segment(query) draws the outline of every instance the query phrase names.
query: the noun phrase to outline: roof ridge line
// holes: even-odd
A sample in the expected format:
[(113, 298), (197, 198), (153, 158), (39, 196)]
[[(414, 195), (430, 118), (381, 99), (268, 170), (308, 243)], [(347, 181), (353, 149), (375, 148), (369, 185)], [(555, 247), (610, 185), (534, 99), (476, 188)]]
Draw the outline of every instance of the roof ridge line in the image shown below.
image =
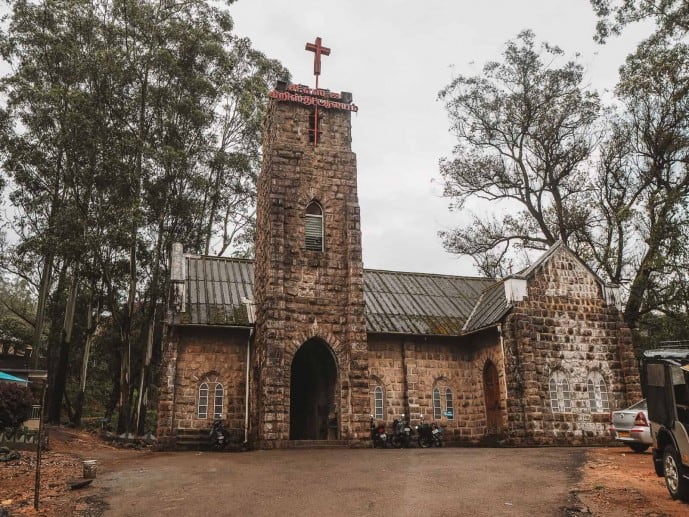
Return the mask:
[(363, 270), (366, 272), (391, 273), (396, 274), (418, 275), (435, 277), (458, 278), (472, 280), (479, 280), (483, 281), (485, 280), (494, 281), (499, 281), (499, 279), (478, 276), (458, 275), (454, 275), (442, 273), (435, 273), (421, 272), (377, 269), (364, 268)]

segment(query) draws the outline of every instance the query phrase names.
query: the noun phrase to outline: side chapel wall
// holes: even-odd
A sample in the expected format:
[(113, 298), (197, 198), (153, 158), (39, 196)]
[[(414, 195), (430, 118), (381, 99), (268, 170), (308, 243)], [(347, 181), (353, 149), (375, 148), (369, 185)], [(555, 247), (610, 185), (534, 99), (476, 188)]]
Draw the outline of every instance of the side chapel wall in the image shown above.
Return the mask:
[(244, 428), (245, 409), (246, 349), (249, 334), (249, 330), (205, 327), (178, 329), (179, 339), (177, 357), (177, 366), (174, 384), (175, 391), (174, 414), (172, 421), (172, 429), (209, 429), (213, 420), (213, 389), (208, 394), (208, 416), (204, 419), (198, 417), (198, 404), (199, 386), (206, 375), (212, 380), (222, 383), (224, 392), (223, 415), (227, 429), (238, 431)]
[[(368, 339), (371, 407), (374, 408), (373, 391), (378, 384), (384, 389), (384, 419), (388, 424), (404, 413), (410, 416), (412, 425), (416, 425), (422, 421), (428, 423), (436, 421), (444, 428), (444, 440), (451, 443), (479, 443), (486, 433), (486, 416), (482, 375), (485, 362), (489, 359), (494, 362), (500, 373), (500, 383), (504, 386), (504, 373), (502, 353), (497, 335), (492, 333), (461, 340), (456, 337), (426, 337), (379, 335), (369, 334)], [(434, 418), (433, 391), (436, 387), (440, 388), (442, 417), (438, 419)], [(452, 390), (454, 415), (452, 419), (445, 417), (446, 405), (445, 390), (448, 386)], [(501, 407), (506, 405), (503, 399)], [(503, 388), (500, 396), (504, 396)]]
[[(561, 247), (539, 267), (528, 281), (528, 295), (523, 301), (517, 302), (502, 327), (505, 348), (508, 398), (508, 443), (525, 445), (532, 444), (544, 445), (606, 443), (609, 439), (608, 430), (609, 412), (592, 412), (589, 405), (587, 382), (590, 372), (600, 372), (606, 384), (610, 409), (625, 407), (641, 398), (638, 371), (634, 358), (629, 330), (624, 326), (618, 309), (605, 303), (601, 285), (590, 271), (569, 252)], [(556, 370), (562, 371), (567, 377), (572, 395), (572, 411), (560, 412), (551, 410), (549, 386), (550, 375)]]

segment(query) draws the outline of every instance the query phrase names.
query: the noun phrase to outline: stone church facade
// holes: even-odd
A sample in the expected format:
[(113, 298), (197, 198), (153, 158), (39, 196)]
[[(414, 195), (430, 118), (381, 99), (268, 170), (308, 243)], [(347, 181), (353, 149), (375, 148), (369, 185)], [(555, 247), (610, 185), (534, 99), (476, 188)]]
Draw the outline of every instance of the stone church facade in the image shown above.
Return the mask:
[(350, 95), (342, 93), (343, 103), (324, 103), (322, 90), (292, 95), (283, 85), (270, 101), (264, 132), (264, 160), (258, 183), (256, 256), (255, 261), (184, 254), (179, 244), (172, 250), (171, 279), (174, 291), (164, 335), (164, 358), (159, 393), (157, 434), (160, 442), (174, 448), (207, 430), (215, 417), (223, 418), (237, 439), (261, 448), (288, 447), (306, 439), (358, 445), (368, 444), (370, 417), (390, 422), (404, 413), (413, 423), (436, 421), (444, 428), (447, 441), (459, 444), (497, 443), (517, 445), (590, 444), (608, 441), (609, 412), (641, 398), (637, 365), (632, 351), (630, 331), (622, 324), (617, 287), (606, 285), (567, 247), (558, 242), (527, 270), (502, 280), (363, 269), (355, 155), (351, 150)]

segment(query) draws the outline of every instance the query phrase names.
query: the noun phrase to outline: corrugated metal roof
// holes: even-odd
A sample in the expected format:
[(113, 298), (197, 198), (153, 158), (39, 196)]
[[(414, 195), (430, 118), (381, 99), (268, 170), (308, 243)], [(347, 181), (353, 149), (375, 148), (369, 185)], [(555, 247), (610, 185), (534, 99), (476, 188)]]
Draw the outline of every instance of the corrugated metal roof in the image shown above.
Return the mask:
[(364, 288), (367, 328), (368, 332), (434, 335), (459, 335), (483, 289), (495, 281), (490, 279), (441, 275), (373, 270), (364, 270)]
[(502, 318), (512, 307), (507, 301), (505, 293), (504, 281), (499, 281), (490, 286), (483, 292), (478, 300), (472, 313), (465, 325), (463, 329), (464, 333), (470, 332), (493, 325), (502, 319)]
[(186, 298), (185, 311), (180, 313), (175, 312), (172, 316), (172, 324), (207, 325), (249, 326), (253, 324), (251, 309), (246, 302), (253, 301), (253, 287), (254, 269), (252, 260), (220, 257), (185, 255), (186, 276), (185, 285)]
[[(495, 296), (484, 301), (485, 309), (490, 312), (480, 319), (474, 309), (479, 301), (484, 300), (482, 293), (494, 284), (496, 280), (483, 278), (373, 270), (364, 270), (364, 291), (367, 331), (374, 333), (393, 333), (431, 335), (460, 335), (471, 314), (475, 314), (471, 328), (480, 328), (473, 325), (474, 321), (489, 324), (497, 321), (491, 317), (501, 311), (491, 310), (500, 307), (498, 292), (502, 292), (504, 304), (504, 289), (496, 290)], [(245, 301), (253, 301), (253, 284), (254, 274), (253, 261), (244, 259), (185, 255), (186, 274), (185, 287), (186, 295), (185, 312), (172, 314), (172, 324), (205, 325), (248, 326), (253, 325), (252, 306)]]

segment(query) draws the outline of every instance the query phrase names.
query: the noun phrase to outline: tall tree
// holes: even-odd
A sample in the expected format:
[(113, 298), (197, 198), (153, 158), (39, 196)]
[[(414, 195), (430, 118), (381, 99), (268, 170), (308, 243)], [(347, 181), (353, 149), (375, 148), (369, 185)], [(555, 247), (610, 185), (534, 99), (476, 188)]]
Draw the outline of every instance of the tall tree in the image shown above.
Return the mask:
[(453, 208), (462, 209), (470, 198), (481, 198), (493, 205), (514, 208), (501, 218), (474, 217), (470, 225), (441, 233), (446, 250), (472, 256), (481, 271), (492, 276), (506, 273), (503, 259), (513, 246), (542, 249), (560, 240), (571, 245), (571, 236), (587, 221), (587, 209), (579, 203), (586, 180), (585, 162), (589, 157), (594, 145), (599, 105), (598, 94), (585, 88), (582, 66), (574, 61), (567, 61), (558, 66), (564, 53), (558, 48), (545, 44), (537, 45), (533, 32), (524, 31), (506, 45), (502, 61), (485, 64), (482, 75), (457, 78), (439, 94), (449, 114), (451, 129), (459, 140), (451, 159), (441, 159), (440, 169), (445, 183), (444, 195), (452, 199)]
[[(37, 315), (47, 314), (49, 333), (37, 323), (36, 338), (49, 340), (49, 375), (54, 381), (51, 419), (58, 420), (63, 389), (59, 376), (73, 348), (88, 352), (94, 336), (94, 306), (107, 312), (118, 334), (112, 372), (119, 408), (119, 431), (132, 432), (132, 417), (142, 426), (156, 348), (153, 342), (166, 297), (167, 251), (175, 240), (184, 242), (187, 248), (201, 253), (214, 241), (222, 242), (221, 251), (236, 251), (242, 229), (251, 229), (254, 182), (259, 153), (261, 115), (270, 82), (287, 74), (282, 66), (252, 49), (248, 41), (234, 36), (229, 11), (204, 0), (173, 3), (148, 0), (15, 1), (7, 30), (0, 38), (0, 50), (13, 69), (1, 82), (7, 101), (1, 114), (7, 129), (0, 132), (0, 152), (14, 187), (10, 197), (20, 213), (14, 224), (20, 240), (2, 266), (30, 279), (41, 293)], [(226, 221), (240, 226), (233, 239), (227, 238)]]
[(682, 44), (670, 45), (653, 37), (641, 45), (620, 70), (620, 80), (615, 91), (624, 109), (609, 121), (610, 134), (601, 147), (598, 174), (599, 195), (589, 205), (593, 215), (590, 225), (580, 231), (579, 238), (589, 245), (587, 257), (614, 282), (621, 283), (629, 279), (629, 289), (624, 318), (630, 326), (636, 327), (642, 315), (651, 311), (663, 311), (669, 314), (686, 311), (685, 285), (689, 263), (685, 244), (689, 235), (689, 48)]

